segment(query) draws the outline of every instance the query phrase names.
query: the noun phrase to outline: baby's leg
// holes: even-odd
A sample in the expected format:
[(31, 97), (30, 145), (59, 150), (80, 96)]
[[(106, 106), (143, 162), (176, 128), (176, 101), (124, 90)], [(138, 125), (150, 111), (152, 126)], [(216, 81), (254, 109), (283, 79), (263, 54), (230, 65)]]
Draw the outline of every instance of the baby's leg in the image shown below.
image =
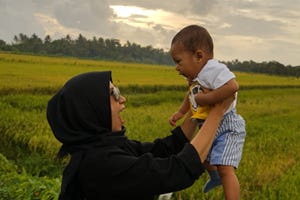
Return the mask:
[(240, 187), (238, 179), (236, 175), (235, 174), (235, 168), (231, 166), (222, 165), (218, 166), (218, 171), (221, 178), (224, 192), (225, 198), (227, 200), (238, 200), (239, 198), (240, 191)]
[(204, 165), (207, 170), (209, 174), (210, 178), (206, 183), (203, 188), (203, 191), (206, 193), (210, 191), (212, 189), (220, 185), (221, 185), (221, 179), (220, 177), (216, 166), (210, 165), (208, 161), (206, 161), (205, 160)]

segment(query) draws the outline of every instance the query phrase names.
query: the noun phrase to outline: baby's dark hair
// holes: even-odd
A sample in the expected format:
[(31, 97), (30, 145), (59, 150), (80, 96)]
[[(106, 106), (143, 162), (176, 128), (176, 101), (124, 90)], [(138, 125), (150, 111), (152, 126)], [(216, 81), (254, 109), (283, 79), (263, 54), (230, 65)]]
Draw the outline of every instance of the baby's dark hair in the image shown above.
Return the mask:
[(171, 46), (172, 44), (178, 43), (182, 44), (184, 48), (190, 51), (194, 52), (198, 49), (200, 48), (204, 50), (207, 53), (213, 56), (213, 42), (212, 38), (206, 29), (201, 26), (197, 25), (189, 25), (181, 30), (176, 34), (172, 40)]

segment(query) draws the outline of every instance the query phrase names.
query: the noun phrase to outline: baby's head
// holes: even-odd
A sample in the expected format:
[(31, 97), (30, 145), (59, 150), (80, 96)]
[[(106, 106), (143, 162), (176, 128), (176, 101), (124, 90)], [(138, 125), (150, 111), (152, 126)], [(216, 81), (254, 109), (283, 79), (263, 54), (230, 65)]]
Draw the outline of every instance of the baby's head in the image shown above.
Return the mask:
[(209, 33), (206, 29), (198, 25), (191, 25), (184, 28), (177, 33), (172, 40), (172, 41), (171, 45), (180, 44), (187, 50), (192, 52), (194, 53), (199, 49), (203, 50), (204, 52), (212, 57), (213, 57), (213, 42), (212, 38)]
[(185, 76), (189, 81), (193, 80), (205, 65), (209, 59), (213, 59), (213, 41), (210, 35), (206, 29), (200, 26), (196, 25), (191, 25), (184, 28), (177, 33), (172, 40), (170, 52), (173, 59), (176, 64), (176, 69), (179, 73), (181, 75)]

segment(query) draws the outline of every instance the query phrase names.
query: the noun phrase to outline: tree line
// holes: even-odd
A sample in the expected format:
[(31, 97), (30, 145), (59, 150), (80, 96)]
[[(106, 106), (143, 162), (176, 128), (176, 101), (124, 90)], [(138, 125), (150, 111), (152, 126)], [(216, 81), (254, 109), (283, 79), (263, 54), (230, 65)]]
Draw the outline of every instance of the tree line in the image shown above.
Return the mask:
[[(76, 39), (72, 39), (69, 34), (63, 38), (54, 40), (48, 35), (43, 39), (39, 38), (35, 33), (28, 37), (26, 34), (21, 33), (18, 35), (14, 35), (12, 44), (7, 44), (5, 41), (0, 39), (0, 50), (5, 51), (28, 53), (43, 55), (65, 56), (94, 59), (109, 60), (128, 62), (132, 62), (153, 64), (170, 65), (174, 66), (174, 63), (169, 53), (162, 49), (154, 48), (150, 45), (144, 47), (138, 44), (127, 41), (127, 42), (123, 44), (117, 39), (106, 39), (101, 37), (97, 38), (88, 39), (81, 34), (80, 33)], [(262, 73), (274, 75), (293, 76), (300, 77), (300, 66), (287, 66), (275, 61), (263, 62), (259, 63), (252, 61), (242, 61), (236, 60), (224, 62), (230, 69), (236, 71)]]
[(253, 61), (243, 61), (243, 62), (236, 60), (232, 61), (222, 62), (224, 63), (233, 71), (247, 72), (262, 73), (272, 75), (291, 76), (300, 77), (300, 66), (294, 66), (288, 65), (286, 66), (276, 61), (272, 61), (266, 62), (257, 63)]
[(120, 40), (116, 39), (106, 39), (99, 37), (100, 38), (93, 37), (92, 39), (88, 39), (80, 34), (76, 39), (72, 39), (69, 34), (64, 38), (53, 40), (48, 34), (43, 40), (34, 34), (30, 37), (21, 33), (19, 35), (15, 35), (12, 44), (7, 44), (2, 40), (0, 38), (0, 50), (6, 51), (23, 52), (43, 55), (66, 56), (82, 58), (86, 58), (118, 61), (157, 64), (169, 65), (174, 64), (168, 52), (164, 52), (163, 49), (157, 49), (150, 46), (142, 47), (141, 45), (127, 41), (125, 44), (121, 44)]

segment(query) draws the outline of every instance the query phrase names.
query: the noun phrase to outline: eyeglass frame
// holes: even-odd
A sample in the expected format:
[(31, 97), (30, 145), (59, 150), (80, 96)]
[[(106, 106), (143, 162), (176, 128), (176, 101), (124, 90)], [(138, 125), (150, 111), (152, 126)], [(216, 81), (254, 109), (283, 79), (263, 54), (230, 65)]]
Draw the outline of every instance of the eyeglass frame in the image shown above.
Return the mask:
[(113, 98), (117, 101), (121, 100), (120, 99), (121, 94), (119, 88), (117, 86), (113, 86), (112, 91), (110, 93), (111, 96), (113, 96)]

